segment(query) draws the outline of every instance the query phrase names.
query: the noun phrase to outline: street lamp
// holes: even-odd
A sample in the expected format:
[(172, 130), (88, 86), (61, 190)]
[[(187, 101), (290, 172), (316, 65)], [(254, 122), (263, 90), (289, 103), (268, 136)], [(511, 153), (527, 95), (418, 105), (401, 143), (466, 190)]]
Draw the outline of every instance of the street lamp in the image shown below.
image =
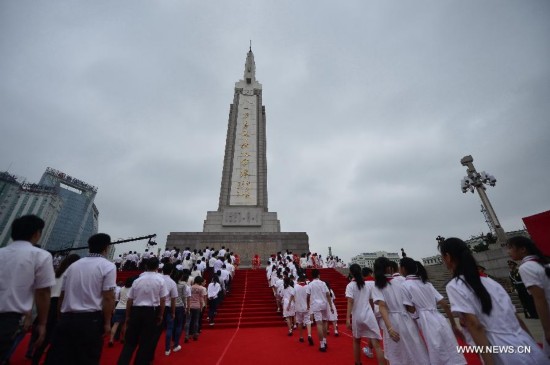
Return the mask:
[(486, 185), (495, 186), (497, 180), (494, 176), (483, 171), (480, 173), (477, 172), (473, 164), (473, 157), (470, 155), (461, 158), (461, 164), (467, 167), (467, 176), (464, 177), (461, 182), (461, 189), (464, 194), (469, 191), (473, 194), (476, 189), (488, 215), (488, 220), (495, 233), (500, 244), (504, 244), (506, 240), (506, 235), (504, 230), (501, 226), (499, 221), (485, 191)]

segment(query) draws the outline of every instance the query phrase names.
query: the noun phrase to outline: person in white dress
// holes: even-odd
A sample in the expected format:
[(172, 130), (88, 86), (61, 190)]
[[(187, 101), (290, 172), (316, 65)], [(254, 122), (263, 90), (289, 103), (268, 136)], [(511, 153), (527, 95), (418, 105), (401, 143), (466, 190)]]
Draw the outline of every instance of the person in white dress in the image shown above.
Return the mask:
[[(481, 354), (483, 360), (486, 365), (495, 364), (525, 365), (530, 364), (550, 364), (550, 360), (545, 355), (527, 331), (524, 322), (515, 314), (515, 308), (508, 294), (502, 286), (488, 277), (480, 277), (475, 259), (464, 241), (457, 238), (448, 238), (439, 244), (439, 249), (444, 263), (452, 273), (453, 277), (446, 287), (447, 294), (451, 305), (451, 312), (458, 314), (476, 346), (496, 346), (503, 348), (512, 349), (513, 353), (509, 351), (491, 353), (487, 351)], [(530, 351), (520, 351), (520, 345), (524, 350), (527, 346)]]
[(369, 286), (364, 280), (362, 275), (361, 268), (358, 264), (352, 264), (349, 269), (353, 279), (347, 286), (345, 293), (347, 301), (346, 326), (352, 330), (353, 340), (353, 351), (355, 364), (361, 364), (361, 338), (369, 338), (375, 349), (378, 363), (380, 365), (385, 364), (384, 356), (379, 342), (382, 338), (380, 335), (380, 329), (371, 306), (373, 285), (371, 281)]
[[(401, 273), (406, 279), (403, 285), (405, 296), (408, 302), (412, 302), (413, 306), (407, 306), (408, 311), (416, 314), (418, 318), (417, 323), (421, 330), (427, 345), (430, 361), (430, 365), (460, 365), (467, 364), (464, 355), (456, 351), (458, 344), (455, 336), (463, 336), (458, 328), (453, 317), (448, 304), (444, 298), (433, 286), (429, 281), (425, 268), (418, 262), (409, 257), (404, 257), (400, 262)], [(449, 319), (449, 323), (445, 318), (437, 309), (438, 304), (443, 308)]]
[(285, 276), (283, 284), (282, 295), (283, 317), (284, 317), (288, 327), (288, 336), (292, 336), (293, 330), (294, 317), (296, 313), (295, 308), (295, 298), (296, 292), (293, 281), (289, 278)]
[(328, 281), (324, 281), (327, 286), (332, 304), (332, 305), (335, 309), (334, 312), (328, 312), (327, 329), (327, 334), (329, 334), (329, 329), (328, 324), (332, 323), (333, 327), (334, 335), (335, 337), (339, 337), (338, 326), (337, 322), (338, 320), (338, 314), (335, 305), (335, 295)]
[(402, 286), (404, 282), (392, 278), (392, 274), (393, 270), (391, 266), (390, 260), (385, 257), (378, 257), (374, 263), (375, 285), (373, 292), (373, 302), (378, 305), (381, 316), (384, 323), (384, 349), (386, 359), (392, 364), (406, 365), (429, 364), (429, 359), (426, 347), (420, 336), (416, 325), (411, 317), (405, 309), (405, 305), (413, 305), (405, 298)]
[(547, 260), (540, 250), (532, 240), (523, 236), (517, 236), (511, 238), (507, 241), (508, 253), (513, 260), (521, 261), (519, 272), (525, 286), (532, 297), (543, 329), (545, 339), (543, 343), (543, 349), (546, 355), (550, 357), (550, 268)]

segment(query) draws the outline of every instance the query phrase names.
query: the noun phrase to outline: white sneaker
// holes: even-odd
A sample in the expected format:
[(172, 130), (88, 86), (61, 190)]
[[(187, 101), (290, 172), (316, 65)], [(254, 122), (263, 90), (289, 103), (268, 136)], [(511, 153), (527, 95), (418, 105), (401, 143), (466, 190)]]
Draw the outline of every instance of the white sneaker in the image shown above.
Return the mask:
[(181, 346), (179, 345), (173, 348), (173, 352), (177, 352), (181, 350)]
[(167, 356), (170, 355), (171, 351), (169, 350), (167, 351), (165, 351), (165, 355)]
[(373, 358), (373, 354), (372, 350), (368, 347), (364, 347), (363, 350), (363, 352), (367, 357), (372, 358)]

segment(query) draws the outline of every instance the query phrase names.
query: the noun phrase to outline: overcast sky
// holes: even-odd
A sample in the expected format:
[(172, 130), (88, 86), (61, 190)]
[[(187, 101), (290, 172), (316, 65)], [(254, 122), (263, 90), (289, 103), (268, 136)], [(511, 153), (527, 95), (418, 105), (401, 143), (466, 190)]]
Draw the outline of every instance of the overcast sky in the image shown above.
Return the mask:
[[(488, 232), (477, 194), (462, 194), (459, 184), (466, 172), (459, 159), (471, 153), (476, 169), (488, 171), (498, 178), (497, 186), (487, 191), (505, 231), (523, 229), (521, 218), (550, 209), (550, 3), (546, 1), (207, 1), (14, 1), (0, 1), (0, 168), (37, 183), (48, 165), (98, 187), (99, 230), (117, 239), (156, 233), (162, 248), (170, 231), (200, 232), (208, 210), (217, 210), (228, 116), (235, 84), (242, 76), (250, 39), (255, 57), (258, 81), (263, 84), (263, 100), (266, 108), (269, 209), (278, 213), (283, 231), (308, 232), (311, 251), (326, 254), (329, 246), (346, 261), (358, 253), (384, 250), (395, 253), (402, 247), (415, 259), (436, 254), (436, 235), (467, 237)], [(130, 246), (140, 252), (145, 248), (145, 240)]]

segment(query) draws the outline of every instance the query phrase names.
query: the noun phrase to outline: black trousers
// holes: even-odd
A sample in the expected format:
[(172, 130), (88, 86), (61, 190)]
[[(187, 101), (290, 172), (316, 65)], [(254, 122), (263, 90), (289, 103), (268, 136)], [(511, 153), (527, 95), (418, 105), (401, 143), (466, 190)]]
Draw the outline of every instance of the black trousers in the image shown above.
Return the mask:
[(47, 354), (46, 365), (56, 365), (60, 364), (67, 365), (78, 365), (82, 364), (93, 365), (99, 364), (103, 345), (103, 313), (99, 311), (88, 313), (62, 313), (55, 328), (50, 349)]
[(22, 321), (23, 315), (19, 313), (0, 313), (0, 364), (4, 364), (4, 362), (8, 360), (7, 357), (10, 353), (13, 346), (18, 335), (22, 329)]
[(152, 361), (161, 329), (161, 325), (157, 325), (156, 319), (160, 309), (159, 307), (146, 307), (134, 306), (131, 310), (127, 330), (126, 328), (125, 343), (117, 363), (119, 365), (126, 365), (130, 364), (131, 358), (137, 346), (138, 348), (134, 362), (135, 365), (147, 365)]
[(539, 318), (536, 309), (533, 298), (528, 292), (525, 285), (514, 285), (521, 303), (524, 310), (525, 318), (535, 318), (535, 319)]

